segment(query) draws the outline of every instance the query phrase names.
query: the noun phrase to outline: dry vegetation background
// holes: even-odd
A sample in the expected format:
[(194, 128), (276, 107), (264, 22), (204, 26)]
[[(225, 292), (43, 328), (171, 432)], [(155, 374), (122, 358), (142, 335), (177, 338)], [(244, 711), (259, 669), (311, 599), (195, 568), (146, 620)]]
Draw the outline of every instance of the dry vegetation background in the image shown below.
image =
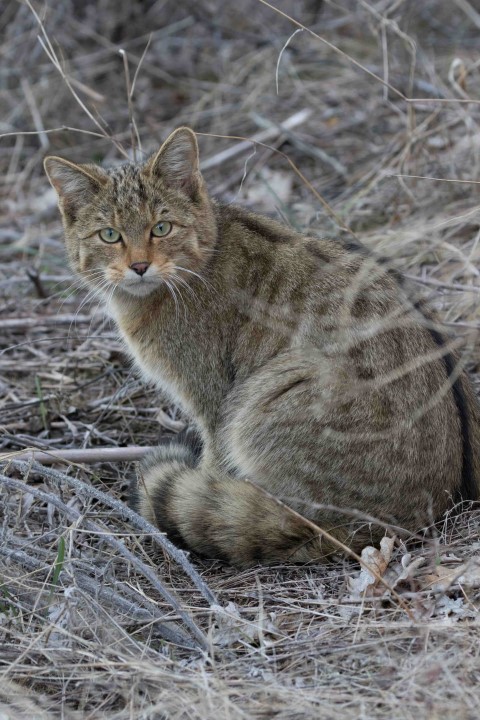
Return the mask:
[[(65, 263), (55, 199), (41, 168), (44, 154), (57, 153), (79, 161), (121, 162), (131, 151), (131, 131), (122, 48), (127, 53), (135, 123), (145, 153), (153, 151), (172, 128), (189, 123), (198, 133), (206, 179), (213, 194), (281, 217), (288, 223), (330, 236), (352, 232), (365, 244), (387, 255), (427, 295), (462, 348), (462, 357), (478, 387), (480, 262), (479, 162), (480, 158), (480, 10), (475, 0), (285, 0), (272, 3), (315, 32), (314, 36), (259, 0), (61, 1), (29, 4), (8, 0), (0, 6), (0, 253), (0, 450), (94, 448), (156, 444), (160, 435), (178, 429), (182, 419), (132, 373), (110, 322), (75, 283)], [(0, 716), (11, 718), (107, 718), (111, 720), (382, 718), (478, 719), (480, 712), (479, 601), (480, 511), (466, 508), (430, 531), (423, 541), (386, 549), (377, 566), (389, 588), (376, 581), (362, 591), (359, 564), (344, 559), (328, 566), (256, 568), (245, 572), (193, 558), (182, 563), (171, 547), (158, 547), (155, 562), (144, 541), (151, 530), (121, 509), (133, 463), (57, 464), (55, 470), (10, 462), (1, 470), (0, 601)], [(222, 136), (266, 138), (266, 147)], [(301, 170), (302, 180), (285, 155)]]

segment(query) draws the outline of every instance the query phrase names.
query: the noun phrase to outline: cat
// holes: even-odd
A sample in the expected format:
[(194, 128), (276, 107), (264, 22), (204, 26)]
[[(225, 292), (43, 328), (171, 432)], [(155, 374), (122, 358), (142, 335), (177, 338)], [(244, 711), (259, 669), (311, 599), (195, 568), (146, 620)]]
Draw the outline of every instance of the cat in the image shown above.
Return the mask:
[(175, 541), (202, 554), (241, 566), (257, 563), (322, 561), (338, 551), (338, 542), (355, 551), (384, 535), (386, 523), (415, 532), (440, 517), (455, 501), (477, 499), (480, 474), (480, 417), (476, 398), (450, 341), (441, 334), (436, 323), (408, 298), (400, 277), (359, 245), (303, 235), (269, 218), (210, 199), (201, 173), (195, 132), (185, 127), (175, 130), (151, 159), (106, 170), (93, 164), (78, 164), (56, 157), (45, 158), (45, 170), (58, 195), (70, 265), (90, 287), (102, 293), (130, 354), (145, 380), (152, 381), (191, 417), (203, 441), (200, 452), (184, 441), (155, 449), (141, 464), (133, 491), (133, 506)]

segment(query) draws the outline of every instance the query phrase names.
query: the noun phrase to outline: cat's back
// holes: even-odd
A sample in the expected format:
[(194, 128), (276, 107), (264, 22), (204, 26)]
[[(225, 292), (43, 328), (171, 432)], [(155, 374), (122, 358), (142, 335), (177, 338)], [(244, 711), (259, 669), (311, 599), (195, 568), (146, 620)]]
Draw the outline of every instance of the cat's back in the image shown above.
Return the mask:
[(266, 333), (295, 337), (295, 344), (304, 340), (309, 343), (331, 343), (341, 331), (347, 340), (365, 326), (387, 319), (389, 327), (395, 323), (395, 318), (405, 314), (407, 305), (412, 319), (418, 316), (397, 274), (380, 262), (359, 243), (303, 234), (272, 219), (232, 205), (226, 206), (218, 204), (216, 208), (218, 223), (218, 244), (215, 265), (217, 280), (225, 297), (230, 297), (239, 311), (245, 311), (253, 321), (262, 323), (262, 315)]
[(394, 425), (404, 426), (412, 436), (425, 437), (427, 425), (431, 444), (425, 443), (424, 463), (433, 462), (440, 441), (454, 456), (463, 458), (461, 497), (471, 500), (477, 496), (480, 479), (480, 429), (478, 403), (466, 374), (459, 370), (459, 358), (434, 314), (424, 310), (400, 274), (357, 242), (306, 236), (275, 221), (235, 207), (219, 207), (219, 234), (225, 241), (224, 275), (230, 287), (238, 290), (236, 305), (243, 320), (237, 338), (237, 361), (244, 366), (261, 366), (268, 358), (296, 348), (316, 359), (326, 358), (332, 369), (332, 386), (342, 387), (346, 403), (336, 408), (330, 419), (339, 432), (358, 432), (367, 426), (376, 428), (380, 437)]

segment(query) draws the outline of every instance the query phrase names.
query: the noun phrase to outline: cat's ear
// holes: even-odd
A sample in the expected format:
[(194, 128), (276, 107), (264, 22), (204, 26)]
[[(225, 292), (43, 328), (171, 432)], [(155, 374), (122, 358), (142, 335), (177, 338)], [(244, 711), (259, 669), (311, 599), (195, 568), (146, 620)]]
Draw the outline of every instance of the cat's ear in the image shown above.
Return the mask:
[(172, 133), (163, 144), (158, 152), (147, 164), (147, 170), (150, 174), (159, 176), (169, 184), (183, 191), (194, 201), (198, 196), (198, 192), (203, 185), (203, 181), (200, 173), (198, 145), (195, 134), (189, 127), (181, 127)]
[(108, 176), (102, 169), (94, 165), (79, 165), (59, 157), (49, 156), (44, 159), (44, 168), (50, 182), (58, 194), (60, 205), (65, 213), (74, 215), (77, 208), (89, 203), (98, 192), (108, 181)]

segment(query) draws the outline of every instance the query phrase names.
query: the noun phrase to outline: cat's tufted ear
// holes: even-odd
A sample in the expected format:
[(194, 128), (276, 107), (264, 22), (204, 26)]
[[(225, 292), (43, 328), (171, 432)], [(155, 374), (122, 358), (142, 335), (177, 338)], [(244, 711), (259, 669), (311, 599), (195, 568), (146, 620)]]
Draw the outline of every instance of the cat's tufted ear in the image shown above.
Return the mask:
[(189, 127), (181, 127), (172, 133), (163, 144), (158, 152), (147, 164), (147, 170), (150, 174), (159, 176), (169, 184), (184, 192), (193, 200), (197, 199), (199, 190), (203, 184), (199, 166), (199, 153), (195, 134)]
[(108, 183), (108, 176), (100, 167), (93, 165), (79, 165), (59, 157), (49, 156), (44, 159), (44, 168), (51, 184), (58, 194), (60, 207), (65, 214), (74, 217), (78, 208), (89, 203), (102, 187)]

